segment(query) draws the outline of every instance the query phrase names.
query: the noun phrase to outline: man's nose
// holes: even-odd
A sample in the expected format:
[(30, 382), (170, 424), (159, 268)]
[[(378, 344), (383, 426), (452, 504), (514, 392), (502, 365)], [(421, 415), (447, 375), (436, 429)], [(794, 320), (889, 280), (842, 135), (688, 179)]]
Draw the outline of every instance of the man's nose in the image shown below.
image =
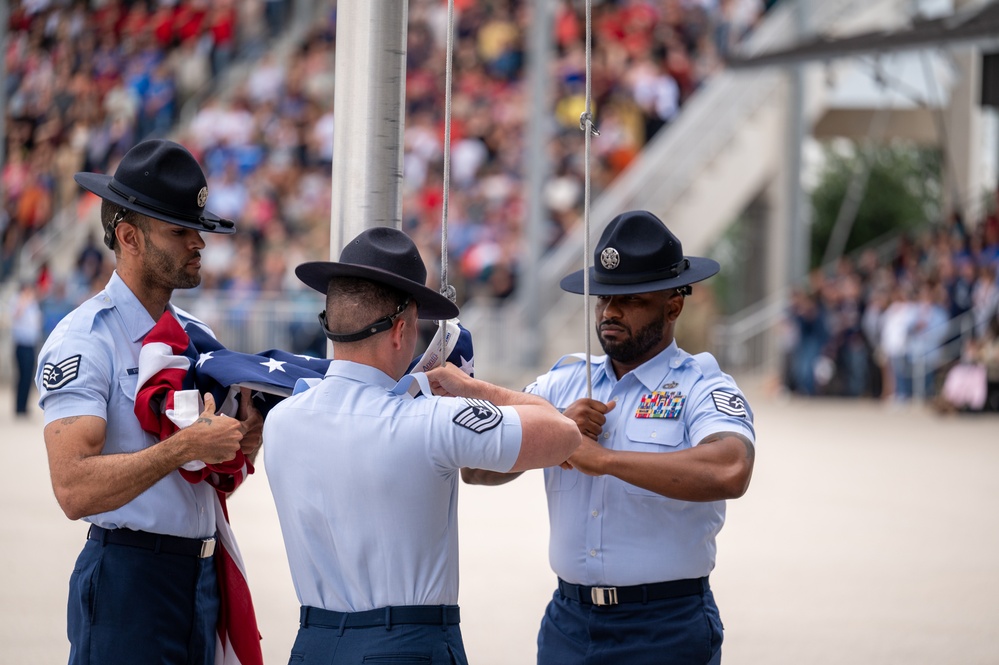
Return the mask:
[(621, 312), (620, 308), (617, 303), (617, 301), (613, 296), (603, 301), (599, 309), (602, 321), (620, 318)]

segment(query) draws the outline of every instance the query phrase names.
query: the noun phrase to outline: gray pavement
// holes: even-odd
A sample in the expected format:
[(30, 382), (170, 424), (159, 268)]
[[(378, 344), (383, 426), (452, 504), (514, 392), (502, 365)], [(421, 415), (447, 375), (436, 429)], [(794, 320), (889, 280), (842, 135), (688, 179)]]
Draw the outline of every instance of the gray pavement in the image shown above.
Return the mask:
[[(711, 579), (726, 627), (725, 664), (781, 665), (861, 663), (920, 665), (999, 664), (999, 417), (940, 417), (919, 408), (895, 410), (874, 402), (782, 400), (747, 382), (747, 392), (756, 412), (759, 444), (755, 476), (748, 495), (729, 504), (728, 522), (719, 540), (718, 566)], [(0, 544), (0, 664), (66, 662), (65, 611), (67, 582), (86, 530), (85, 524), (66, 520), (52, 496), (38, 410), (27, 420), (14, 420), (12, 394), (0, 387), (0, 446), (7, 471), (0, 485), (0, 509), (4, 523)], [(460, 495), (462, 629), (472, 665), (533, 664), (536, 629), (555, 580), (547, 565), (547, 518), (541, 473), (534, 471), (504, 488), (462, 487)], [(263, 468), (230, 500), (231, 518), (244, 556), (269, 664), (286, 663), (297, 627), (297, 605)]]

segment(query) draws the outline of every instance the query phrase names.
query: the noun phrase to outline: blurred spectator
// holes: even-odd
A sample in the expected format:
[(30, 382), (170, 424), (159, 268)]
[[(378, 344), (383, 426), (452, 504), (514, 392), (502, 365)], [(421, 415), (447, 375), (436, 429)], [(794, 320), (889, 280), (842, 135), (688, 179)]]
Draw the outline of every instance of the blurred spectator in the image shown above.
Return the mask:
[(33, 382), (38, 346), (42, 340), (42, 316), (35, 285), (30, 282), (23, 282), (10, 305), (11, 332), (15, 355), (15, 381), (16, 387), (15, 412), (17, 416), (26, 416), (29, 396)]
[(960, 360), (948, 371), (939, 396), (933, 403), (938, 410), (945, 413), (958, 411), (975, 412), (986, 410), (999, 411), (999, 321), (994, 321), (983, 337), (972, 337), (964, 344)]
[(105, 248), (98, 246), (95, 232), (91, 232), (87, 237), (84, 245), (78, 255), (76, 263), (76, 270), (72, 278), (74, 282), (72, 289), (73, 297), (79, 298), (81, 302), (87, 298), (104, 284), (105, 270)]
[(980, 336), (985, 334), (992, 320), (994, 320), (999, 312), (999, 282), (997, 282), (997, 262), (979, 265), (971, 293), (972, 309), (974, 313), (974, 319), (975, 333)]
[[(72, 296), (64, 280), (58, 279), (53, 281), (47, 293), (40, 301), (42, 316), (43, 337), (47, 337), (62, 318), (68, 314), (81, 302), (97, 291), (90, 290), (84, 294)], [(105, 283), (104, 279), (111, 276), (106, 274), (100, 281), (101, 286)]]
[(279, 34), (285, 26), (289, 11), (288, 4), (288, 0), (264, 0), (264, 15), (269, 34), (272, 38)]
[(923, 396), (934, 396), (936, 370), (941, 361), (940, 348), (947, 338), (948, 311), (944, 305), (946, 293), (938, 285), (928, 280), (920, 285), (918, 297), (913, 314), (913, 321), (909, 331), (909, 344), (908, 353), (911, 365), (922, 371), (917, 374), (922, 376), (923, 384), (921, 388)]
[(806, 395), (817, 395), (816, 371), (819, 367), (819, 360), (828, 339), (828, 331), (818, 295), (797, 290), (792, 296), (791, 309), (791, 318), (795, 325), (797, 343), (792, 356), (791, 369), (794, 382), (793, 391)]

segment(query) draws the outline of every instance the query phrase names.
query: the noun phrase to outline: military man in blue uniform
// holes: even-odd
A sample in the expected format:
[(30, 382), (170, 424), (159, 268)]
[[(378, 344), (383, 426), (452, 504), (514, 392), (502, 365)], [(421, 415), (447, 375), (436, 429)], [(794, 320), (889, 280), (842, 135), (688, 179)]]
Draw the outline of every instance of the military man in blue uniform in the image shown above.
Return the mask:
[(452, 365), (432, 370), (434, 386), (443, 380), (463, 397), (433, 396), (427, 374), (406, 375), (418, 341), (417, 319), (451, 319), (459, 312), (451, 301), (425, 286), (426, 268), (413, 241), (402, 231), (381, 227), (366, 230), (344, 248), (338, 261), (300, 264), (295, 273), (310, 287), (327, 295), (326, 310), (320, 317), (326, 334), (333, 342), (333, 360), (322, 382), (287, 398), (269, 412), (263, 432), (266, 467), (301, 608), (300, 629), (291, 653), (292, 662), (348, 665), (375, 662), (467, 663), (459, 629), (458, 586), (457, 492), (460, 468), (470, 466), (505, 472), (563, 464), (582, 439), (573, 422), (539, 397), (505, 389), (472, 378)]
[(233, 233), (234, 225), (206, 210), (206, 178), (194, 157), (178, 143), (151, 139), (128, 150), (113, 176), (78, 172), (76, 182), (103, 199), (101, 210), (105, 244), (116, 253), (117, 268), (104, 290), (64, 317), (42, 347), (36, 381), (45, 418), (44, 435), (55, 497), (69, 519), (83, 519), (92, 525), (70, 580), (68, 631), (71, 646), (70, 663), (176, 663), (206, 665), (214, 663), (220, 598), (213, 556), (216, 532), (215, 489), (203, 482), (191, 484), (176, 471), (183, 465), (198, 461), (212, 465), (233, 459), (240, 449), (251, 459), (259, 447), (262, 422), (256, 411), (245, 414), (245, 421), (216, 415), (211, 394), (197, 423), (160, 442), (142, 429), (134, 411), (140, 351), (144, 337), (167, 309), (183, 324), (194, 319), (169, 303), (173, 289), (196, 287), (200, 282), (202, 232)]
[[(544, 615), (538, 638), (539, 665), (664, 664), (703, 664), (720, 662), (723, 626), (707, 579), (715, 563), (715, 538), (725, 520), (725, 500), (739, 497), (747, 490), (753, 468), (755, 439), (751, 410), (733, 379), (721, 371), (711, 354), (688, 355), (674, 341), (674, 328), (692, 284), (714, 275), (720, 267), (710, 259), (684, 256), (680, 241), (651, 213), (635, 210), (615, 217), (601, 236), (590, 271), (592, 292), (596, 297), (596, 331), (606, 356), (591, 358), (592, 400), (587, 395), (586, 357), (580, 355), (566, 356), (526, 390), (549, 400), (577, 422), (584, 441), (564, 465), (544, 470), (550, 520), (550, 563), (558, 578), (558, 587)], [(514, 476), (466, 468), (462, 473), (467, 482), (498, 485)], [(583, 294), (583, 271), (576, 272), (561, 280), (563, 290)]]

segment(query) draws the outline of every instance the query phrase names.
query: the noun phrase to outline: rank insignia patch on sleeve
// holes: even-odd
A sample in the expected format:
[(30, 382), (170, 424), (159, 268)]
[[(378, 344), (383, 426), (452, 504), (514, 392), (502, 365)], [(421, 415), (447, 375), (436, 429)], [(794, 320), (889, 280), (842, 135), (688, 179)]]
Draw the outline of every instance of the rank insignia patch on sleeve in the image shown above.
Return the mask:
[(718, 411), (731, 416), (748, 418), (748, 413), (744, 398), (739, 394), (721, 390), (716, 390), (711, 392), (711, 396)]
[(45, 389), (50, 390), (55, 390), (64, 386), (73, 380), (78, 376), (81, 358), (81, 355), (78, 354), (57, 363), (47, 363), (43, 366), (42, 375), (42, 384)]
[(494, 428), (502, 422), (503, 417), (500, 409), (489, 401), (465, 398), (466, 407), (459, 412), (453, 419), (453, 423), (477, 433), (481, 433)]

